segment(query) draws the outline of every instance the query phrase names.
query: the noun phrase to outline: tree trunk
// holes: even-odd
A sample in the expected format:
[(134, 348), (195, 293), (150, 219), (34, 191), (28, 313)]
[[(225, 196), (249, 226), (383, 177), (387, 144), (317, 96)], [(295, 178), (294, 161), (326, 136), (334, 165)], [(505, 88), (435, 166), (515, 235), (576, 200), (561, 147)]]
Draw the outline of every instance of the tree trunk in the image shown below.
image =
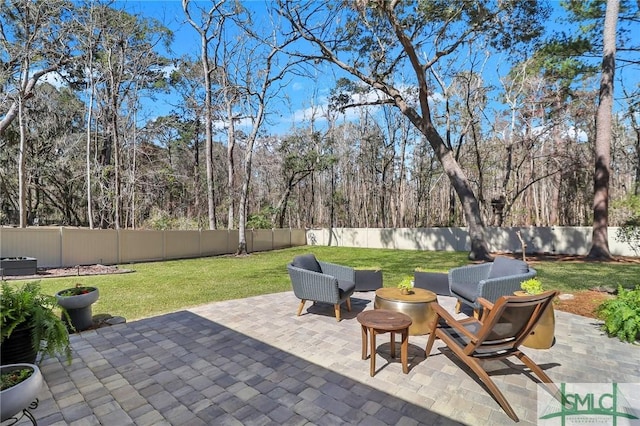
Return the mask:
[(616, 29), (619, 7), (619, 0), (607, 0), (603, 38), (603, 49), (602, 72), (596, 123), (595, 159), (594, 192), (593, 208), (594, 214), (592, 244), (588, 257), (594, 259), (606, 259), (611, 258), (608, 243), (608, 213), (610, 166), (610, 151), (612, 128), (612, 114), (616, 45)]
[(467, 224), (470, 243), (469, 260), (484, 260), (488, 261), (493, 259), (490, 253), (485, 237), (485, 230), (478, 201), (463, 170), (455, 159), (452, 151), (448, 149), (442, 138), (434, 127), (430, 119), (429, 110), (427, 102), (426, 85), (421, 90), (421, 104), (424, 116), (419, 116), (416, 111), (404, 104), (400, 106), (401, 110), (427, 138), (450, 181), (461, 203)]
[(453, 158), (451, 151), (449, 151), (441, 158), (441, 162), (446, 173), (460, 200), (465, 216), (467, 224), (470, 243), (470, 249), (469, 258), (472, 260), (492, 260), (485, 237), (484, 228), (484, 224), (482, 220), (479, 204), (467, 179), (459, 165)]
[(20, 139), (19, 145), (18, 160), (19, 199), (19, 224), (20, 228), (27, 228), (26, 193), (27, 192), (25, 171), (26, 165), (26, 128), (24, 114), (24, 99), (20, 93), (18, 103), (18, 115)]
[(215, 189), (213, 179), (213, 145), (212, 124), (213, 120), (212, 101), (212, 89), (211, 70), (208, 53), (209, 41), (213, 38), (208, 35), (208, 33), (213, 17), (211, 13), (205, 21), (204, 29), (199, 27), (191, 17), (188, 8), (189, 0), (182, 0), (182, 6), (189, 23), (200, 35), (201, 47), (201, 59), (205, 83), (204, 87), (205, 97), (205, 150), (206, 164), (207, 196), (208, 214), (209, 230), (216, 230)]
[(251, 140), (247, 145), (244, 164), (245, 174), (240, 195), (240, 198), (238, 214), (238, 220), (239, 242), (236, 254), (239, 255), (243, 255), (247, 254), (246, 231), (246, 221), (247, 203), (251, 172), (251, 166), (253, 150), (253, 141)]
[(233, 114), (233, 102), (230, 94), (226, 93), (234, 89), (232, 89), (226, 78), (224, 78), (225, 86), (225, 94), (226, 110), (228, 122), (227, 153), (228, 190), (228, 222), (227, 229), (234, 229), (234, 215), (235, 193), (235, 164), (234, 160), (235, 140), (235, 126)]
[(207, 196), (208, 208), (209, 230), (216, 230), (215, 205), (214, 197), (215, 195), (213, 180), (213, 162), (212, 107), (211, 91), (212, 87), (207, 50), (208, 49), (206, 36), (202, 35), (202, 55), (203, 69), (205, 80), (205, 130), (206, 150), (205, 148), (206, 162)]
[[(85, 158), (86, 182), (87, 206), (87, 216), (89, 228), (94, 229), (92, 205), (92, 195), (91, 172), (91, 128), (95, 87), (91, 72), (89, 72), (89, 85), (90, 89), (87, 110), (87, 120)], [(89, 63), (91, 68), (92, 60), (92, 54), (90, 50), (89, 57)]]

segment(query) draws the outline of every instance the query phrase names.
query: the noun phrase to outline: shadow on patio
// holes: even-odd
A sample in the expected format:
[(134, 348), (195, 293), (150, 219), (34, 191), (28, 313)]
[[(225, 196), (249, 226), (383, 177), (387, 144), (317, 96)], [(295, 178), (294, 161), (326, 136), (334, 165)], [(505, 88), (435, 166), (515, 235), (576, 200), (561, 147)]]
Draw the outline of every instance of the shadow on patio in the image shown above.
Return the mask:
[[(70, 366), (57, 359), (47, 359), (40, 365), (47, 383), (40, 395), (40, 406), (33, 412), (40, 425), (94, 424), (115, 425), (138, 424), (210, 425), (291, 424), (439, 425), (460, 424), (513, 424), (482, 386), (437, 342), (428, 360), (423, 359), (426, 336), (410, 336), (410, 374), (402, 374), (400, 363), (387, 357), (388, 338), (380, 338), (379, 370), (373, 378), (368, 375), (369, 360), (360, 360), (361, 343), (360, 327), (354, 315), (365, 308), (372, 309), (373, 293), (357, 293), (353, 304), (354, 310), (339, 323), (334, 319), (332, 306), (310, 306), (300, 318), (294, 315), (299, 302), (291, 292), (213, 303), (185, 310), (71, 336), (75, 359)], [(605, 337), (592, 319), (557, 312), (557, 343), (551, 349), (526, 351), (557, 382), (640, 382), (640, 348)], [(520, 424), (536, 424), (536, 385), (519, 367), (495, 361), (488, 369), (521, 418)], [(441, 297), (438, 301), (449, 309), (454, 303), (451, 298)]]

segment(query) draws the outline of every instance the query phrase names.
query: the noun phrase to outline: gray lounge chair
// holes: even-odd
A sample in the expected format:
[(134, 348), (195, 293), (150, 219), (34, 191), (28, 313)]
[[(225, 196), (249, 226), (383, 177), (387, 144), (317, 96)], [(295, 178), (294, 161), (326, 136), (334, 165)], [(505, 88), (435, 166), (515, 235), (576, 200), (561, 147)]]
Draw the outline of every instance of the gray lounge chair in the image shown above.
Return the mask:
[(493, 303), (502, 295), (513, 295), (514, 291), (520, 290), (520, 282), (535, 277), (537, 272), (526, 263), (520, 260), (503, 257), (496, 257), (493, 262), (466, 266), (451, 269), (448, 274), (450, 295), (458, 299), (457, 312), (460, 308), (460, 302), (473, 308), (476, 315), (482, 307), (478, 299), (483, 298)]
[(355, 289), (355, 270), (349, 267), (317, 260), (312, 253), (295, 257), (287, 267), (294, 293), (301, 301), (296, 315), (300, 315), (307, 300), (333, 304), (337, 321), (341, 321), (340, 306), (345, 301), (348, 311), (351, 311), (350, 297)]

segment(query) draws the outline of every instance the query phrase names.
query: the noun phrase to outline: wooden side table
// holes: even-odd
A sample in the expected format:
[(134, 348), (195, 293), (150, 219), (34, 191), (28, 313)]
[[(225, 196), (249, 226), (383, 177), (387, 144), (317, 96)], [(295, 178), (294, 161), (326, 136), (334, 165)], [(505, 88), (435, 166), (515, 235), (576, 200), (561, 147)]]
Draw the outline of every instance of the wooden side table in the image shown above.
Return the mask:
[(364, 311), (357, 315), (357, 320), (361, 324), (362, 332), (362, 358), (364, 361), (367, 357), (367, 346), (370, 346), (370, 376), (373, 377), (375, 373), (376, 343), (376, 335), (390, 332), (390, 356), (395, 359), (395, 333), (400, 332), (402, 337), (401, 344), (401, 360), (403, 373), (408, 374), (408, 342), (409, 328), (413, 321), (409, 316), (399, 312), (383, 309), (372, 310)]

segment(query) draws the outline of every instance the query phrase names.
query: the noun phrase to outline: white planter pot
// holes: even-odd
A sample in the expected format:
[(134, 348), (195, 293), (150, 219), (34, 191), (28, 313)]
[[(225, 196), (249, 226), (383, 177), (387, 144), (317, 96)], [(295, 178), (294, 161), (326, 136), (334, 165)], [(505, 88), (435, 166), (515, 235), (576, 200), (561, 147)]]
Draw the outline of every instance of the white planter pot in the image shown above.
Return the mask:
[(43, 377), (38, 367), (33, 364), (8, 364), (0, 367), (1, 374), (12, 371), (25, 368), (29, 368), (33, 369), (33, 373), (30, 377), (16, 385), (4, 390), (0, 391), (0, 421), (4, 421), (14, 416), (29, 407), (32, 402), (36, 400), (43, 384)]

